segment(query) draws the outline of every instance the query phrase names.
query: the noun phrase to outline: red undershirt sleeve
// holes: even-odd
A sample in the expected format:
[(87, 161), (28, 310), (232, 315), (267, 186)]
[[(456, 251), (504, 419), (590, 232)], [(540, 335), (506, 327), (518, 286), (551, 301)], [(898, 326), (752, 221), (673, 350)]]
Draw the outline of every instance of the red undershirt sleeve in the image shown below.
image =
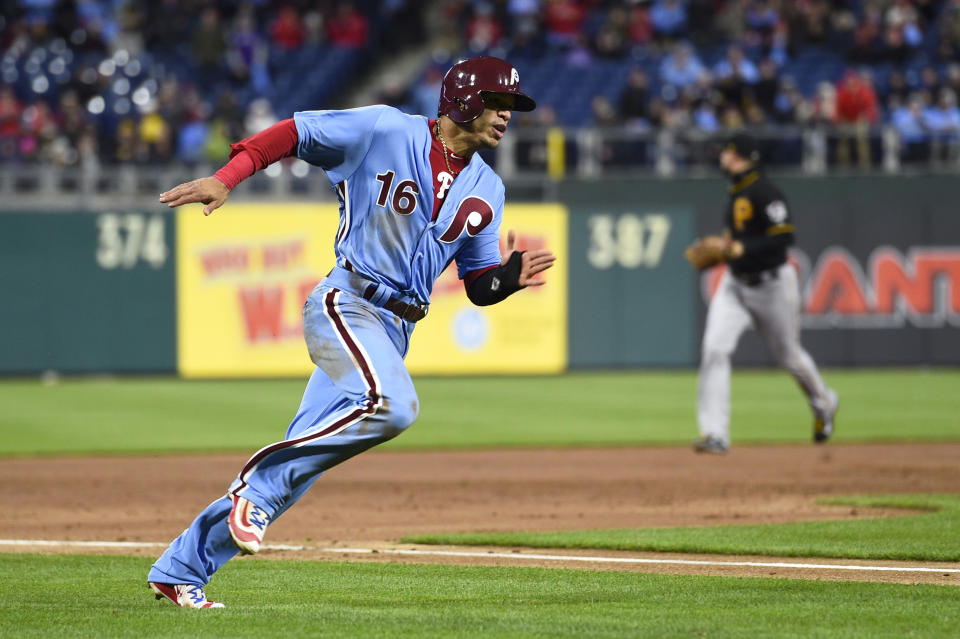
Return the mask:
[(297, 130), (293, 118), (282, 121), (252, 136), (231, 145), (230, 161), (213, 175), (231, 190), (243, 180), (280, 159), (295, 156), (298, 142)]
[(497, 265), (494, 265), (472, 271), (465, 274), (462, 281), (465, 289), (468, 293), (475, 281), (483, 274), (497, 267)]

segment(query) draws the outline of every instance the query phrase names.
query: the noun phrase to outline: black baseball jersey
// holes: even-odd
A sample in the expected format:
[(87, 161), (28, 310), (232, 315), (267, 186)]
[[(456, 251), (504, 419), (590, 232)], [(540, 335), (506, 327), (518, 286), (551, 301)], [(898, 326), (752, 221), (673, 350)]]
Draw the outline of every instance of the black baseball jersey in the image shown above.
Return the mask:
[(725, 228), (732, 238), (743, 243), (744, 255), (729, 262), (734, 273), (740, 275), (756, 273), (778, 267), (786, 261), (787, 249), (794, 241), (794, 228), (788, 206), (782, 192), (759, 171), (755, 168), (732, 177), (733, 181), (730, 187), (730, 199), (726, 210)]

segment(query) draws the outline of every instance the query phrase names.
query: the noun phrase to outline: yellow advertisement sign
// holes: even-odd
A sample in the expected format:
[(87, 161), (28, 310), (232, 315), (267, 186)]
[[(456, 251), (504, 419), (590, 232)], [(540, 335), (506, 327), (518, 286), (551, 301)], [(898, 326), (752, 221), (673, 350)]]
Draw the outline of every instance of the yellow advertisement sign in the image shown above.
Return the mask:
[[(178, 356), (180, 374), (185, 377), (243, 377), (306, 376), (313, 369), (302, 337), (301, 308), (310, 291), (334, 264), (333, 244), (339, 222), (336, 205), (252, 204), (229, 204), (206, 218), (197, 206), (178, 211), (177, 232)], [(433, 290), (429, 315), (417, 325), (406, 362), (412, 374), (550, 373), (564, 371), (567, 361), (567, 211), (559, 205), (506, 206), (502, 231), (516, 230), (519, 249), (551, 248), (559, 257), (556, 266), (544, 274), (547, 285), (525, 289), (496, 306), (480, 308), (469, 303), (453, 264), (438, 279)]]
[(454, 263), (438, 279), (433, 288), (428, 316), (416, 325), (406, 363), (412, 374), (556, 373), (565, 370), (567, 363), (567, 296), (568, 290), (567, 209), (559, 205), (506, 205), (501, 230), (501, 251), (505, 252), (507, 230), (515, 230), (519, 250), (550, 248), (558, 257), (554, 267), (542, 274), (546, 284), (521, 290), (500, 304), (484, 307), (474, 306), (466, 297), (462, 281), (458, 279)]
[(245, 377), (307, 375), (313, 368), (302, 335), (302, 305), (313, 288), (334, 265), (333, 244), (339, 221), (336, 205), (283, 205), (230, 203), (206, 218), (199, 207), (187, 207), (178, 211), (177, 228), (178, 359), (180, 374), (185, 377)]

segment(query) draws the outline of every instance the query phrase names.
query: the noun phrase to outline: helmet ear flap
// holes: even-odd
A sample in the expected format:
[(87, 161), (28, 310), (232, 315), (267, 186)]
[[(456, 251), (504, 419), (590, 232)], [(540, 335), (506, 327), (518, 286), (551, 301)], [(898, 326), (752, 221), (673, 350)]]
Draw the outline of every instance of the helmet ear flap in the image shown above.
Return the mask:
[(440, 114), (448, 116), (455, 122), (459, 124), (465, 124), (477, 118), (483, 112), (483, 103), (478, 92), (473, 94), (460, 96), (449, 96), (446, 109), (441, 103)]

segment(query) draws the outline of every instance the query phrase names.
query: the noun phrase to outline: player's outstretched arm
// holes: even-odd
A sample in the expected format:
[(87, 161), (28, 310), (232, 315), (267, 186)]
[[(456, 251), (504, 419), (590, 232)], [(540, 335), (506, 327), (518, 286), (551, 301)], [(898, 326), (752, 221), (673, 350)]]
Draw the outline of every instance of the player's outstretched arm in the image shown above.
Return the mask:
[(203, 211), (205, 215), (209, 215), (216, 209), (223, 205), (229, 194), (229, 189), (217, 177), (209, 176), (181, 184), (161, 194), (159, 200), (172, 208), (185, 204), (194, 203), (201, 203), (205, 205)]
[[(531, 251), (524, 251), (521, 255), (521, 263), (518, 283), (521, 288), (529, 286), (539, 286), (545, 283), (543, 279), (535, 279), (536, 275), (552, 267), (556, 259), (552, 251), (545, 249)], [(514, 252), (516, 241), (516, 233), (511, 229), (508, 233), (506, 251), (502, 259), (502, 267), (507, 264)]]
[(245, 179), (274, 162), (295, 155), (298, 142), (298, 133), (293, 119), (286, 119), (258, 133), (232, 145), (229, 162), (212, 176), (181, 184), (160, 195), (160, 201), (174, 207), (190, 203), (205, 203), (204, 214), (208, 215), (224, 204), (230, 191)]
[(501, 302), (512, 294), (528, 286), (541, 286), (545, 281), (535, 278), (538, 274), (550, 268), (557, 259), (550, 250), (522, 251), (515, 251), (516, 237), (513, 231), (508, 232), (506, 251), (499, 266), (468, 274), (463, 280), (469, 299), (478, 306), (485, 306)]

